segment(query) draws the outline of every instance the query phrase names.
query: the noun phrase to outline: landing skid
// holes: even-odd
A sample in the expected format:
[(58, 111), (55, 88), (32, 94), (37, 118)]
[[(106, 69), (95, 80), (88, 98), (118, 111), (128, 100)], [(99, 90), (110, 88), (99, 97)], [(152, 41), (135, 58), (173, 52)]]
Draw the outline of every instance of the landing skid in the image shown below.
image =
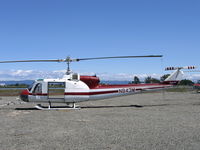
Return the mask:
[(48, 107), (44, 106), (43, 106), (40, 104), (36, 105), (35, 108), (37, 108), (39, 110), (73, 110), (82, 109), (80, 107), (75, 105), (75, 102), (72, 106), (71, 108), (69, 105), (60, 107), (56, 106), (53, 106), (53, 108), (50, 104)]

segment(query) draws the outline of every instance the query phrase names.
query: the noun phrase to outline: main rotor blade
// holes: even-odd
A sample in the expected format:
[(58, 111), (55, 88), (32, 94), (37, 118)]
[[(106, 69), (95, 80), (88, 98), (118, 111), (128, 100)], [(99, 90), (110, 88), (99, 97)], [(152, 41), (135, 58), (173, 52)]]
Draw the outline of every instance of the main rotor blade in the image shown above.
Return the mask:
[(51, 60), (24, 60), (10, 61), (0, 61), (0, 63), (12, 63), (25, 62), (63, 62), (66, 60), (60, 59), (54, 59), (56, 60), (53, 59)]
[(87, 60), (102, 59), (108, 59), (123, 58), (139, 58), (154, 57), (163, 57), (163, 55), (145, 55), (141, 56), (121, 56), (107, 57), (101, 57), (87, 58), (83, 58), (71, 60), (74, 61), (78, 61)]
[(54, 59), (44, 60), (46, 59), (42, 60), (24, 60), (8, 61), (0, 61), (0, 63), (14, 63), (29, 62), (66, 62), (70, 63), (68, 62), (73, 62), (85, 60), (89, 60), (102, 59), (109, 59), (124, 58), (140, 58), (155, 57), (162, 57), (162, 55), (145, 55), (143, 56), (122, 56), (106, 57), (100, 57), (88, 58), (84, 58), (72, 59), (69, 57), (68, 57), (65, 59)]

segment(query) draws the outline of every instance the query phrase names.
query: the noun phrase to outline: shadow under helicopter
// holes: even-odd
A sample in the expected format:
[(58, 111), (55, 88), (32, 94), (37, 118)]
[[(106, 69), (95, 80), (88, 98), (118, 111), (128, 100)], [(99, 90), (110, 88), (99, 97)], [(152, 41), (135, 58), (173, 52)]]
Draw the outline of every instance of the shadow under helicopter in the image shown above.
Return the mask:
[[(164, 106), (168, 106), (171, 104), (154, 104), (150, 105), (111, 105), (107, 106), (109, 105), (104, 106), (106, 105), (98, 106), (83, 106), (79, 108), (82, 109), (92, 109), (96, 108), (97, 109), (106, 108), (110, 109), (108, 108), (137, 108), (152, 107), (159, 107)], [(36, 108), (32, 107), (30, 108), (15, 108), (15, 110), (39, 110)], [(67, 108), (64, 106), (53, 106), (50, 108)]]
[(80, 108), (83, 109), (87, 109), (90, 108), (88, 109), (93, 108), (138, 108), (149, 107), (153, 107), (166, 106), (170, 104), (156, 104), (154, 105), (126, 105), (112, 106), (113, 105), (107, 106), (84, 106)]

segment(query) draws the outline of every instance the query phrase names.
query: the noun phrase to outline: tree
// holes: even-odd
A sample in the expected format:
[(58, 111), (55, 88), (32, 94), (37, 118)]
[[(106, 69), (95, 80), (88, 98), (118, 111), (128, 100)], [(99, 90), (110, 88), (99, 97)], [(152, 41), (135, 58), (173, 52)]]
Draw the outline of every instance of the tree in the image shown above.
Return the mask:
[(141, 83), (138, 77), (136, 76), (134, 76), (134, 79), (132, 83), (137, 84)]
[(152, 76), (147, 76), (149, 77), (145, 78), (145, 83), (160, 83), (160, 80), (159, 80), (155, 78), (150, 77)]
[(145, 83), (151, 83), (151, 78), (152, 80), (151, 76), (149, 76), (145, 78)]
[(190, 80), (184, 79), (186, 80), (181, 80), (179, 83), (179, 85), (187, 85), (192, 86), (194, 83)]
[(152, 78), (151, 81), (151, 83), (160, 83), (160, 80), (155, 78)]
[(170, 74), (166, 74), (162, 76), (161, 75), (160, 81), (164, 81), (166, 78), (170, 76)]
[(16, 83), (14, 86), (18, 87), (19, 85), (19, 83)]

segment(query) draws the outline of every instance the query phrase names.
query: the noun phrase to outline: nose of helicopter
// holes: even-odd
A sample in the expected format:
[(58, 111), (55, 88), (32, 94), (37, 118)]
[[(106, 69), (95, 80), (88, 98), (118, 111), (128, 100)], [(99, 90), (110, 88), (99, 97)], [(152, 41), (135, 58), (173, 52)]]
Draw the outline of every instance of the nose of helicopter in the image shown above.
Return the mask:
[(24, 90), (23, 90), (20, 95), (20, 99), (23, 101), (28, 102), (29, 101), (28, 97), (29, 93), (28, 89)]

